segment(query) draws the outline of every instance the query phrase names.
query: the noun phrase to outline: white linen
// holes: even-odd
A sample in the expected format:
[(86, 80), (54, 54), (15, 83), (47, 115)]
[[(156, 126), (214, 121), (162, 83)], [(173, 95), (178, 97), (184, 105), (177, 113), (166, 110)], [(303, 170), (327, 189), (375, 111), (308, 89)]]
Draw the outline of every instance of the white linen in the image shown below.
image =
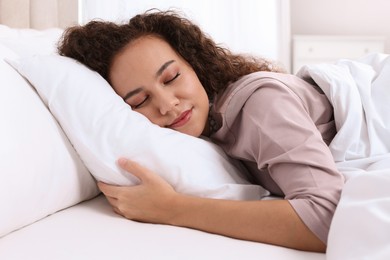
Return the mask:
[(343, 191), (341, 200), (336, 211), (331, 227), (328, 240), (327, 259), (332, 260), (386, 260), (390, 259), (390, 169), (362, 172), (361, 173), (349, 179), (346, 184)]
[(339, 170), (345, 175), (347, 181), (333, 219), (328, 239), (327, 259), (347, 259), (390, 259), (390, 117), (390, 56), (385, 54), (372, 54), (355, 61), (349, 60), (341, 60), (334, 64), (321, 64), (302, 67), (297, 75), (305, 79), (311, 79), (315, 81), (328, 97), (334, 108), (336, 127), (338, 132), (329, 146)]
[(52, 28), (44, 30), (26, 29), (19, 29), (11, 28), (7, 26), (0, 24), (0, 44), (2, 44), (18, 54), (19, 57), (25, 57), (40, 54), (42, 55), (56, 52), (56, 44), (63, 32), (63, 30), (59, 28)]
[(154, 260), (212, 260), (221, 259), (225, 260), (254, 259), (293, 260), (325, 260), (325, 254), (306, 252), (260, 243), (239, 240), (186, 228), (134, 222), (115, 214), (103, 195), (93, 199), (57, 213), (29, 226), (8, 235), (0, 239), (0, 259), (9, 260), (105, 260), (127, 260), (131, 259)]
[(54, 118), (45, 106), (33, 88), (8, 64), (2, 58), (14, 58), (18, 55), (0, 43), (0, 189), (0, 237), (6, 234), (63, 209), (95, 196), (99, 193), (94, 180), (84, 165)]

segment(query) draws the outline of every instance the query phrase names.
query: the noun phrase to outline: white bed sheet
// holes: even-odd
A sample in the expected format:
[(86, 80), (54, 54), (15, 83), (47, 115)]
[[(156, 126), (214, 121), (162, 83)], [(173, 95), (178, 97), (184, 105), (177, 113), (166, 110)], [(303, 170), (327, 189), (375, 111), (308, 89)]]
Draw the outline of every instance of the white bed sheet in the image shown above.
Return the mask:
[(104, 197), (101, 195), (96, 198), (82, 203), (54, 214), (22, 229), (14, 232), (0, 239), (0, 259), (14, 260), (18, 259), (41, 260), (84, 259), (113, 259), (117, 260), (126, 259), (203, 259), (239, 259), (306, 260), (325, 260), (325, 254), (300, 251), (259, 243), (244, 241), (207, 233), (195, 230), (164, 225), (158, 225), (134, 222), (123, 218), (114, 213)]

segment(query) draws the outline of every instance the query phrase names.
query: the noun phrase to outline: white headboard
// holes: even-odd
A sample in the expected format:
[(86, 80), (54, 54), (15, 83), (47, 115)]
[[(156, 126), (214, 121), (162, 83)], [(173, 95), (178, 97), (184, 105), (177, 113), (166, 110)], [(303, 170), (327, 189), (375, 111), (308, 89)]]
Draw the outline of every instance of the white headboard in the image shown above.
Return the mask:
[(26, 28), (43, 29), (55, 27), (64, 28), (68, 26), (77, 24), (78, 18), (78, 0), (0, 0), (0, 23), (14, 28)]

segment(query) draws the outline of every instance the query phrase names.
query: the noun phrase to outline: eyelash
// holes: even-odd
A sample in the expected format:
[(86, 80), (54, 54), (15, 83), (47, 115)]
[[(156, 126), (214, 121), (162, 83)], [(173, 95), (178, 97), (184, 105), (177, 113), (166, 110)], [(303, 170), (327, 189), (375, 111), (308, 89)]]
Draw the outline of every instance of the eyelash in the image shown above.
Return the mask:
[[(174, 76), (174, 77), (169, 80), (164, 82), (164, 85), (168, 85), (169, 84), (179, 77), (182, 74), (178, 73)], [(134, 106), (134, 109), (140, 108), (147, 100), (149, 97), (149, 95), (146, 95), (143, 101), (140, 103)]]
[(166, 85), (172, 82), (180, 76), (180, 73), (176, 73), (176, 75), (172, 78), (169, 80), (164, 82), (165, 86)]
[(136, 109), (140, 107), (146, 102), (149, 97), (149, 95), (146, 95), (142, 102), (134, 106), (134, 109)]

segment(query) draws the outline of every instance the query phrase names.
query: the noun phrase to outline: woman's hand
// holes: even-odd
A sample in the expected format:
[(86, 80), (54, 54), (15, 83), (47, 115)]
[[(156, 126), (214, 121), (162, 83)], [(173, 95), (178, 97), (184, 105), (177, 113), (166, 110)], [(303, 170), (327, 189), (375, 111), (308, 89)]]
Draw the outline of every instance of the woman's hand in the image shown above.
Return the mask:
[(135, 162), (122, 158), (118, 160), (119, 166), (128, 172), (140, 179), (140, 184), (135, 186), (120, 186), (110, 185), (100, 182), (98, 184), (99, 189), (103, 192), (109, 202), (112, 206), (115, 212), (129, 219), (144, 222), (164, 224), (168, 224), (173, 215), (172, 204), (175, 197), (179, 195), (165, 180), (151, 171)]

